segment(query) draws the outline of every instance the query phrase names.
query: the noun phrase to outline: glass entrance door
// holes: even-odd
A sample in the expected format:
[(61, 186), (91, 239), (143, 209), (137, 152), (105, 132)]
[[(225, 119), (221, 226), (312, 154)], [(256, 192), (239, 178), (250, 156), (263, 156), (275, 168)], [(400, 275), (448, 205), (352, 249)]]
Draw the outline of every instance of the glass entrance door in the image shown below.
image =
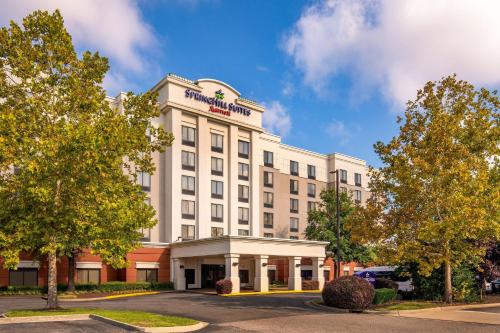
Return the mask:
[(204, 288), (215, 288), (215, 283), (225, 277), (225, 265), (206, 265), (202, 264), (201, 267), (201, 287)]

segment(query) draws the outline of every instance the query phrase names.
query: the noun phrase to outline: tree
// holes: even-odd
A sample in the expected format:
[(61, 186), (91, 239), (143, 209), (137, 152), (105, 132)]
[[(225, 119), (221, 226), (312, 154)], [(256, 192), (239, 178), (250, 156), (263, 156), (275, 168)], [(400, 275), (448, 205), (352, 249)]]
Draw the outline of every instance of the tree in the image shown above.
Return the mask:
[(375, 150), (383, 163), (383, 168), (370, 170), (370, 188), (372, 194), (365, 207), (359, 210), (351, 217), (350, 226), (356, 239), (377, 240), (381, 258), (393, 263), (418, 262), (420, 273), (426, 276), (439, 267), (444, 267), (444, 290), (443, 301), (452, 302), (452, 269), (460, 265), (477, 262), (477, 258), (484, 258), (486, 240), (498, 239), (500, 232), (499, 206), (500, 191), (498, 181), (500, 136), (498, 124), (500, 102), (495, 91), (491, 92), (485, 89), (475, 90), (473, 86), (464, 81), (457, 80), (456, 76), (449, 76), (438, 82), (428, 82), (423, 89), (418, 91), (416, 99), (408, 102), (404, 122), (400, 117), (397, 123), (402, 123), (399, 135), (386, 144), (379, 142), (375, 144)]
[(78, 58), (59, 11), (52, 13), (37, 11), (23, 19), (22, 27), (13, 22), (0, 30), (0, 255), (6, 268), (16, 268), (20, 253), (24, 251), (48, 260), (48, 308), (57, 308), (57, 262), (63, 255), (70, 255), (74, 250), (86, 248), (114, 267), (125, 267), (126, 254), (139, 246), (140, 228), (150, 228), (155, 225), (154, 209), (145, 203), (146, 196), (136, 182), (138, 172), (154, 173), (152, 154), (163, 151), (173, 140), (173, 135), (151, 125), (150, 120), (160, 115), (156, 94), (149, 92), (139, 95), (128, 93), (121, 111), (111, 108), (102, 86), (103, 79), (109, 67), (107, 59), (96, 53), (85, 52)]
[[(323, 190), (320, 195), (321, 201), (316, 209), (309, 211), (308, 216), (308, 224), (305, 230), (306, 239), (329, 242), (326, 249), (330, 252), (336, 253), (337, 247), (337, 236), (336, 232), (337, 228), (336, 219), (336, 197), (335, 188)], [(346, 262), (356, 261), (363, 264), (367, 264), (374, 259), (372, 249), (368, 246), (362, 245), (353, 241), (349, 231), (346, 227), (344, 222), (353, 212), (355, 208), (351, 199), (347, 193), (340, 193), (339, 199), (340, 203), (340, 236), (340, 255), (341, 261)]]

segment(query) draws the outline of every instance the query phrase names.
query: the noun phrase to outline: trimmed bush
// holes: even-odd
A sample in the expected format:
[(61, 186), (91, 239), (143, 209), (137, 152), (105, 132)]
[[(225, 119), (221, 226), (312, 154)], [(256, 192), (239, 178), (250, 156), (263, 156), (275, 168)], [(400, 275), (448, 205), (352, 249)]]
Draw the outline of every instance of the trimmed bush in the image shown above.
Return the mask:
[(375, 289), (389, 288), (393, 289), (397, 292), (399, 288), (399, 285), (395, 281), (385, 278), (376, 278), (375, 283)]
[(220, 280), (216, 282), (216, 290), (217, 294), (230, 294), (232, 291), (232, 282), (229, 280)]
[(397, 292), (392, 288), (383, 288), (379, 289), (375, 289), (375, 295), (373, 300), (373, 304), (377, 305), (379, 304), (383, 304), (395, 300), (397, 296)]
[(322, 292), (323, 301), (325, 305), (329, 306), (357, 311), (361, 311), (369, 307), (372, 303), (374, 297), (375, 291), (372, 285), (367, 281), (356, 276), (342, 276), (326, 284)]
[(304, 280), (303, 278), (302, 283), (302, 290), (318, 290), (319, 288), (319, 283), (318, 281), (310, 280)]

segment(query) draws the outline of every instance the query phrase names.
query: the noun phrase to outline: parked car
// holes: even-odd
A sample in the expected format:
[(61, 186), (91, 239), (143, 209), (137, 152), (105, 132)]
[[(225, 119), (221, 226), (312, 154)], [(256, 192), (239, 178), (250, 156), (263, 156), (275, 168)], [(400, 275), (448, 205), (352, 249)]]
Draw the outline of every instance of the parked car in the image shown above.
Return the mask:
[(493, 293), (495, 293), (500, 292), (500, 279), (496, 279), (496, 280), (491, 281), (491, 289)]
[(492, 283), (487, 281), (485, 283), (485, 291), (488, 295), (489, 294), (493, 292), (492, 287)]
[[(412, 291), (413, 289), (411, 278), (399, 276), (396, 274), (397, 266), (376, 266), (372, 267), (368, 267), (356, 273), (358, 276), (365, 272), (370, 272), (374, 273), (376, 278), (386, 278), (395, 281), (398, 285), (398, 290), (407, 292), (408, 291)], [(499, 290), (500, 292), (500, 285)]]

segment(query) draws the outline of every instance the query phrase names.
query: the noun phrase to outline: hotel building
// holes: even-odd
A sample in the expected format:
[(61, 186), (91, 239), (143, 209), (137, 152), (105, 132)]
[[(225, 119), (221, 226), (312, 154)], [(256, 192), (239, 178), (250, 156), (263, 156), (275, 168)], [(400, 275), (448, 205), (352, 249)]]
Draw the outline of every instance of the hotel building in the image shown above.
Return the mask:
[[(76, 259), (77, 282), (83, 283), (119, 280), (128, 282), (143, 281), (174, 282), (175, 289), (198, 288), (213, 288), (217, 280), (227, 278), (233, 282), (233, 293), (244, 287), (266, 292), (271, 281), (278, 280), (288, 283), (289, 289), (300, 290), (302, 279), (318, 280), (320, 286), (333, 275), (332, 260), (326, 260), (325, 242), (304, 240), (308, 211), (318, 205), (320, 192), (336, 180), (331, 171), (340, 170), (340, 190), (352, 193), (353, 199), (362, 203), (369, 196), (366, 162), (360, 159), (336, 153), (325, 155), (283, 144), (280, 137), (266, 132), (262, 127), (262, 117), (265, 109), (256, 102), (243, 98), (239, 92), (228, 84), (212, 79), (189, 80), (175, 75), (168, 75), (151, 89), (158, 93), (161, 116), (151, 122), (174, 134), (175, 139), (172, 146), (154, 156), (156, 171), (153, 175), (139, 174), (139, 182), (148, 194), (148, 201), (155, 209), (158, 223), (153, 229), (143, 230), (143, 247), (129, 254), (130, 267), (116, 271), (86, 251)], [(18, 271), (0, 270), (0, 285), (44, 285), (46, 281), (46, 264), (22, 258)], [(61, 283), (67, 283), (67, 261), (63, 260), (59, 265), (59, 279)], [(118, 111), (122, 105), (124, 94), (108, 100)], [(343, 274), (353, 274), (356, 264), (346, 263), (342, 268)]]

